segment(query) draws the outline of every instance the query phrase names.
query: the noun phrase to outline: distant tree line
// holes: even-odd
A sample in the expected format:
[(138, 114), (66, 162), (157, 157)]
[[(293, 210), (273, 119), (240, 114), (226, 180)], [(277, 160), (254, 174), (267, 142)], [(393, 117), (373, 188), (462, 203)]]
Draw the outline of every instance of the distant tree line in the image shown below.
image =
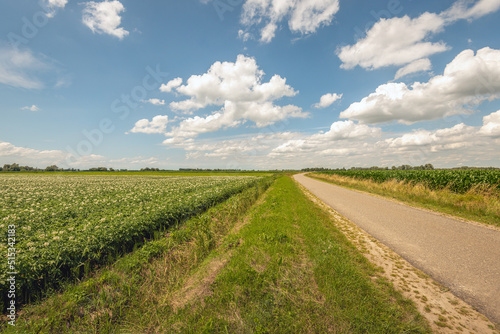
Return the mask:
[(43, 171), (79, 171), (79, 169), (75, 169), (73, 168), (67, 169), (59, 168), (59, 167), (55, 165), (47, 166), (46, 168), (42, 169), (36, 167), (26, 166), (21, 166), (16, 163), (12, 163), (14, 164), (6, 164), (5, 163), (3, 167), (0, 167), (0, 171), (9, 172), (21, 172), (34, 171), (38, 172)]
[(209, 172), (214, 171), (241, 171), (241, 169), (210, 169), (192, 168), (179, 168), (179, 171), (205, 171)]
[[(309, 168), (305, 168), (301, 170), (306, 172), (313, 171), (343, 171), (350, 170), (355, 171), (360, 170), (389, 170), (389, 168), (390, 167), (383, 167), (374, 166), (370, 167), (352, 167), (349, 169), (343, 168), (339, 168), (333, 169), (321, 167)], [(406, 165), (396, 166), (392, 166), (390, 169), (393, 170), (433, 170), (434, 168), (435, 167), (431, 164), (424, 164), (426, 165), (414, 166)]]

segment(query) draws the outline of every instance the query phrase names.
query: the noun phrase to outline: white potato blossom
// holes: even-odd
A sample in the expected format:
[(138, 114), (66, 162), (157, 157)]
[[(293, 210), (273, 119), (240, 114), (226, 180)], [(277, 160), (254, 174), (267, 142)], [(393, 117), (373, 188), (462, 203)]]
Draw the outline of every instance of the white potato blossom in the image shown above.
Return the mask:
[[(41, 277), (46, 273), (63, 267), (63, 260), (65, 267), (78, 267), (81, 263), (90, 259), (98, 261), (95, 257), (113, 251), (112, 247), (122, 247), (124, 240), (130, 240), (134, 237), (148, 236), (159, 228), (158, 221), (170, 222), (164, 220), (183, 216), (191, 207), (194, 215), (198, 213), (195, 208), (206, 207), (246, 188), (262, 177), (254, 176), (175, 176), (153, 175), (98, 175), (67, 174), (63, 177), (46, 174), (29, 175), (21, 174), (7, 176), (0, 173), (0, 228), (4, 229), (11, 224), (22, 227), (18, 231), (20, 243), (15, 246), (20, 262), (26, 264), (26, 274), (31, 277)], [(0, 263), (0, 272), (6, 272), (6, 260)], [(0, 246), (4, 250), (6, 241), (4, 235)]]

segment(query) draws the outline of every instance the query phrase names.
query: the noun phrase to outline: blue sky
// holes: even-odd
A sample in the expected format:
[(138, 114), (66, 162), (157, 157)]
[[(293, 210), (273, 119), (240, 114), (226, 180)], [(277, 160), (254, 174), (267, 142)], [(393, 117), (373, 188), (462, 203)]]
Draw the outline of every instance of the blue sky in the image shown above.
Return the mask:
[(500, 0), (442, 1), (391, 0), (385, 1), (299, 0), (206, 0), (132, 1), (10, 0), (0, 2), (0, 165), (13, 162), (40, 167), (55, 164), (62, 167), (85, 168), (100, 166), (134, 169), (149, 167), (175, 169), (184, 167), (262, 169), (286, 168), (415, 165), (431, 163), (438, 167), (471, 166), (500, 166)]

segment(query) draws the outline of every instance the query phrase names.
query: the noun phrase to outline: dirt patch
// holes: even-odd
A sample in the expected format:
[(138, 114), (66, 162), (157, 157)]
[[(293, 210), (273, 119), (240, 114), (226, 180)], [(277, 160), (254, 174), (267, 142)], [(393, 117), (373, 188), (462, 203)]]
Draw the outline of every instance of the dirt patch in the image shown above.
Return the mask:
[(376, 280), (381, 276), (393, 283), (394, 287), (406, 297), (414, 302), (419, 312), (426, 318), (434, 332), (439, 333), (500, 333), (500, 331), (496, 330), (494, 324), (468, 304), (454, 295), (447, 289), (427, 275), (414, 267), (400, 256), (358, 227), (353, 223), (325, 204), (297, 182), (296, 183), (312, 201), (332, 215), (335, 224), (368, 260), (380, 268), (379, 273), (372, 280)]
[(198, 300), (202, 300), (211, 293), (210, 287), (220, 271), (226, 264), (232, 255), (232, 251), (231, 251), (209, 260), (209, 262), (204, 265), (186, 280), (185, 284), (181, 289), (174, 293), (171, 300), (171, 304), (174, 310), (176, 311), (193, 302)]

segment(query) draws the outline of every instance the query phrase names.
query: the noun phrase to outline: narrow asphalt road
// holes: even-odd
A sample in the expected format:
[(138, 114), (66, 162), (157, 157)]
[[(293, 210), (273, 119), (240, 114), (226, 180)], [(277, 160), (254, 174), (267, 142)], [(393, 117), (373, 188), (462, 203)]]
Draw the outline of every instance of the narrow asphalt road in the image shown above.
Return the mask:
[(397, 253), (417, 268), (423, 271), (448, 288), (456, 295), (475, 307), (495, 323), (500, 324), (500, 231), (494, 230), (400, 204), (373, 196), (309, 178), (302, 174), (293, 176), (296, 180), (321, 200)]

